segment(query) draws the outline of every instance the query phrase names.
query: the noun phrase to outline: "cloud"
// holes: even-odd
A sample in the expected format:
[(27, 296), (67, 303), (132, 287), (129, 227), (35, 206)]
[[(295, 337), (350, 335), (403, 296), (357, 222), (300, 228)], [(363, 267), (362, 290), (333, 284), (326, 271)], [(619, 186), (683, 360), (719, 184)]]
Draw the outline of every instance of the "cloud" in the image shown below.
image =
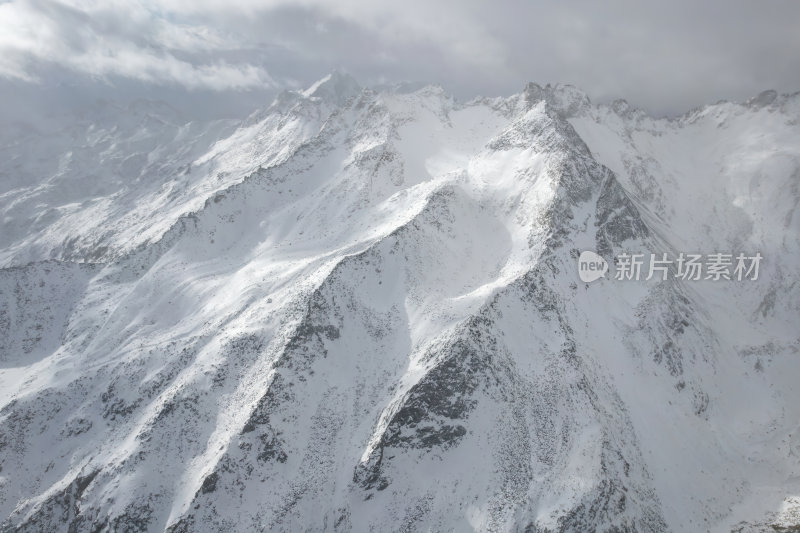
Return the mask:
[(122, 80), (219, 93), (219, 98), (237, 98), (233, 93), (308, 84), (335, 68), (347, 69), (364, 83), (409, 80), (438, 83), (461, 97), (516, 93), (527, 81), (573, 83), (601, 101), (622, 96), (654, 113), (677, 113), (699, 104), (720, 99), (743, 99), (770, 87), (786, 92), (800, 90), (800, 1), (711, 0), (700, 3), (688, 0), (646, 3), (630, 0), (556, 2), (547, 0), (438, 0), (394, 2), (376, 0), (141, 0), (14, 0), (0, 4), (0, 76), (33, 82), (64, 71), (117, 84)]
[(0, 3), (0, 75), (30, 81), (39, 79), (39, 73), (53, 66), (70, 69), (97, 78), (119, 77), (155, 83), (178, 84), (190, 89), (204, 88), (214, 90), (241, 89), (275, 84), (264, 68), (248, 63), (231, 64), (217, 53), (238, 49), (239, 43), (217, 33), (210, 27), (175, 23), (162, 18), (142, 4), (121, 2), (77, 2), (70, 4), (46, 0)]

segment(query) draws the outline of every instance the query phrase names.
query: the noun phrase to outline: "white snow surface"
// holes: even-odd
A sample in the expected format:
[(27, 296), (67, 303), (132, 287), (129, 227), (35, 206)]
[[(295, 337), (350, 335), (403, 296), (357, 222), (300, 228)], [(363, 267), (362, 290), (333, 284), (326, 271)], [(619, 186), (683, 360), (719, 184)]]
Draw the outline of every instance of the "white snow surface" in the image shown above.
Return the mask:
[[(124, 107), (105, 103), (85, 114), (56, 117), (48, 125), (8, 124), (0, 137), (0, 531), (49, 531), (768, 531), (800, 526), (800, 212), (800, 96), (765, 93), (745, 103), (716, 103), (674, 119), (655, 119), (621, 101), (597, 106), (575, 87), (528, 85), (519, 95), (460, 103), (435, 86), (411, 92), (364, 90), (347, 75), (334, 73), (304, 91), (287, 92), (245, 121), (188, 122), (163, 105), (143, 101)], [(617, 253), (762, 253), (758, 281), (579, 281), (577, 255), (594, 249), (611, 260)]]

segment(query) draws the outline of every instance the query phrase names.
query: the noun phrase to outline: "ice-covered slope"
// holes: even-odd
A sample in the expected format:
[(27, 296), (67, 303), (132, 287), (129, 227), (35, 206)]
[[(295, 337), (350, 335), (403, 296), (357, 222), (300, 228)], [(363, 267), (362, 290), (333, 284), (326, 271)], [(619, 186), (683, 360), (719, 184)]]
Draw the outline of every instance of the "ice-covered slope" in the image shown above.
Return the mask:
[[(115, 110), (110, 121), (39, 139), (9, 147), (0, 207), (4, 218), (0, 304), (0, 516), (10, 531), (293, 531), (297, 530), (662, 531), (728, 530), (790, 524), (800, 491), (797, 299), (798, 98), (712, 106), (674, 121), (656, 121), (623, 106), (594, 106), (576, 88), (530, 86), (514, 97), (459, 104), (435, 86), (409, 93), (363, 90), (346, 75), (334, 74), (302, 92), (288, 92), (243, 123), (182, 124), (158, 111)], [(751, 282), (579, 282), (576, 255), (589, 248), (609, 258), (626, 251), (760, 251), (766, 257), (760, 280)], [(25, 152), (53, 145), (44, 156)]]

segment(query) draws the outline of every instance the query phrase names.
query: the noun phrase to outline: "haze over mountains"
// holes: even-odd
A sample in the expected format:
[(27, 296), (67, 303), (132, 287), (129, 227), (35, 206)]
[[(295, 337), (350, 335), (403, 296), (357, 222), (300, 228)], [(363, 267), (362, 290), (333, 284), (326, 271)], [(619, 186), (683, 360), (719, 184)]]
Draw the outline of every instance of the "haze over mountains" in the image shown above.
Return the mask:
[[(655, 119), (621, 101), (596, 106), (576, 87), (528, 85), (512, 97), (457, 101), (436, 86), (365, 89), (347, 75), (336, 72), (303, 91), (288, 91), (244, 121), (189, 121), (162, 104), (146, 101), (98, 106), (79, 116), (67, 113), (46, 127), (18, 122), (0, 130), (0, 518), (3, 531), (589, 531), (771, 531), (800, 526), (800, 284), (800, 96), (765, 92), (744, 103), (717, 102), (673, 119)], [(582, 250), (595, 250), (610, 263), (621, 253), (760, 253), (764, 258), (757, 281), (619, 281), (610, 277), (585, 285), (577, 276), (577, 257)]]

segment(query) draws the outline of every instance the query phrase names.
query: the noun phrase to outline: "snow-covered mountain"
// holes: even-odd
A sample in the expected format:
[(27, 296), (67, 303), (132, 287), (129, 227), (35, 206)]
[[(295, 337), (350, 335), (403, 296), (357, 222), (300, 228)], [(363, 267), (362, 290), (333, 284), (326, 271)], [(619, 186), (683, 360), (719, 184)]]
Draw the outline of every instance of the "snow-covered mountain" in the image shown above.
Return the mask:
[[(103, 104), (82, 115), (60, 117), (61, 129), (9, 124), (0, 135), (0, 531), (531, 531), (789, 531), (800, 526), (800, 212), (800, 96), (765, 93), (744, 104), (718, 103), (673, 119), (655, 119), (621, 101), (597, 106), (575, 87), (528, 85), (519, 95), (459, 103), (437, 87), (374, 91), (337, 72), (304, 91), (287, 92), (245, 121), (189, 122), (157, 103)], [(582, 250), (596, 250), (610, 263), (621, 253), (760, 253), (763, 257), (758, 280), (705, 281), (579, 280), (576, 260)]]

